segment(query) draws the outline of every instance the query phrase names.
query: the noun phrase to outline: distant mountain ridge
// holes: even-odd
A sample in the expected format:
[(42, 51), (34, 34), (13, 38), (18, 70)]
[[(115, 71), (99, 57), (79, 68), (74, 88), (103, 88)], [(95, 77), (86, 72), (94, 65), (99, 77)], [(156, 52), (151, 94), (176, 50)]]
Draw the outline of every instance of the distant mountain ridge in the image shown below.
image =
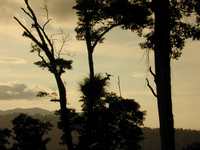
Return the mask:
[(31, 115), (40, 114), (45, 115), (49, 115), (53, 113), (54, 113), (54, 111), (50, 111), (45, 109), (34, 107), (36, 108), (18, 108), (7, 110), (0, 110), (0, 115), (16, 114), (23, 113)]

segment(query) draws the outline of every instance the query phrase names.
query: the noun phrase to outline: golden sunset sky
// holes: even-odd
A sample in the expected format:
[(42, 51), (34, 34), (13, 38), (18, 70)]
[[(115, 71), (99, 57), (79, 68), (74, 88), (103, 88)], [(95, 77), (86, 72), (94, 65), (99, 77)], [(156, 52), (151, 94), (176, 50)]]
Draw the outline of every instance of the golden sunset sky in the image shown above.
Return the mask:
[[(0, 110), (6, 110), (16, 108), (27, 108), (38, 107), (50, 110), (58, 109), (58, 104), (50, 102), (48, 99), (35, 97), (37, 90), (56, 91), (56, 85), (53, 76), (47, 70), (43, 70), (34, 65), (33, 62), (38, 60), (37, 55), (30, 53), (30, 40), (26, 39), (22, 36), (22, 30), (14, 20), (12, 16), (16, 16), (26, 23), (28, 22), (24, 17), (20, 10), (23, 5), (23, 0), (0, 0), (0, 7), (1, 12), (0, 17), (0, 91)], [(149, 65), (153, 66), (153, 52), (148, 52), (140, 48), (138, 44), (143, 40), (134, 33), (116, 28), (106, 35), (104, 43), (97, 46), (94, 57), (95, 65), (95, 72), (102, 73), (109, 73), (113, 75), (109, 86), (109, 90), (118, 93), (117, 77), (120, 76), (122, 92), (123, 97), (135, 99), (147, 113), (144, 125), (150, 127), (158, 127), (158, 120), (156, 99), (153, 96), (146, 85), (145, 78), (150, 76), (147, 70)], [(178, 60), (172, 60), (172, 86), (173, 106), (175, 123), (175, 127), (180, 128), (185, 128), (200, 129), (200, 122), (199, 118), (200, 110), (200, 61), (199, 57), (200, 53), (200, 42), (188, 40), (184, 49), (182, 57)], [(46, 0), (49, 10), (50, 15), (53, 20), (49, 28), (50, 33), (57, 33), (62, 29), (68, 36), (68, 40), (65, 46), (65, 52), (71, 55), (63, 56), (73, 60), (73, 70), (69, 71), (62, 76), (65, 81), (67, 89), (69, 102), (69, 106), (80, 110), (80, 103), (77, 101), (80, 99), (79, 84), (84, 77), (88, 76), (88, 71), (86, 47), (84, 41), (76, 41), (74, 29), (77, 21), (76, 13), (72, 10), (73, 0)], [(38, 0), (29, 1), (33, 6), (38, 16), (44, 16), (42, 9), (44, 3)], [(147, 59), (148, 53), (150, 60)], [(152, 85), (155, 83), (151, 80)]]

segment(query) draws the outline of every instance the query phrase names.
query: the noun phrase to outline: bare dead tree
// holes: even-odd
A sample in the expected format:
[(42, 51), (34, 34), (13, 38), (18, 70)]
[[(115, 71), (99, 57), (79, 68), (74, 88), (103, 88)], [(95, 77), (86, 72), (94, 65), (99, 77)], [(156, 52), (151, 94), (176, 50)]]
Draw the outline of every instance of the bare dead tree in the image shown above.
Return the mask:
[(73, 148), (71, 133), (69, 126), (69, 117), (68, 119), (69, 109), (68, 110), (67, 107), (66, 88), (64, 82), (61, 77), (64, 72), (68, 69), (72, 69), (72, 60), (67, 60), (61, 57), (61, 52), (63, 48), (63, 46), (66, 41), (67, 40), (62, 40), (61, 48), (57, 50), (55, 44), (54, 46), (54, 41), (51, 36), (48, 35), (46, 29), (51, 20), (48, 16), (49, 16), (47, 7), (45, 7), (46, 14), (46, 20), (43, 24), (38, 21), (38, 16), (37, 16), (27, 0), (24, 0), (26, 7), (27, 8), (21, 8), (22, 12), (24, 13), (26, 18), (27, 18), (31, 21), (31, 25), (26, 25), (20, 20), (23, 20), (16, 17), (14, 17), (14, 18), (24, 31), (23, 36), (29, 39), (33, 42), (31, 51), (32, 53), (36, 53), (40, 59), (41, 60), (34, 63), (34, 64), (42, 68), (46, 68), (48, 69), (50, 73), (52, 73), (55, 78), (56, 81), (59, 94), (59, 99), (58, 99), (60, 106), (60, 118), (62, 126), (64, 141), (66, 142), (68, 150), (72, 150)]

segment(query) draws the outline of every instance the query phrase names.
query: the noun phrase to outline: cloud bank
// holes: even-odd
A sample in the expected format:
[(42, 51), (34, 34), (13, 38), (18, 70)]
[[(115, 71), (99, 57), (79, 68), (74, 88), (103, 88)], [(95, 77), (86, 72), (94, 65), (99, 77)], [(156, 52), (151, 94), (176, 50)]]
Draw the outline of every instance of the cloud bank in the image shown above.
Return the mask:
[(27, 63), (26, 60), (22, 59), (23, 58), (11, 57), (0, 57), (0, 64), (26, 64)]
[(37, 99), (36, 97), (37, 91), (33, 89), (28, 88), (28, 86), (24, 84), (14, 83), (10, 84), (0, 84), (0, 100), (12, 100), (21, 99), (30, 100)]
[[(37, 14), (38, 12), (41, 16), (44, 6), (44, 4), (47, 4), (49, 10), (50, 16), (51, 16), (57, 20), (62, 21), (68, 21), (75, 17), (74, 12), (72, 8), (74, 5), (74, 1), (72, 0), (53, 0), (55, 1), (49, 0), (29, 0), (30, 5), (31, 5)], [(25, 7), (24, 1), (22, 0), (1, 0), (0, 3), (0, 9), (3, 13), (0, 14), (1, 21), (0, 23), (3, 24), (4, 24), (10, 21), (14, 15), (18, 14), (20, 12), (20, 8), (23, 7)]]

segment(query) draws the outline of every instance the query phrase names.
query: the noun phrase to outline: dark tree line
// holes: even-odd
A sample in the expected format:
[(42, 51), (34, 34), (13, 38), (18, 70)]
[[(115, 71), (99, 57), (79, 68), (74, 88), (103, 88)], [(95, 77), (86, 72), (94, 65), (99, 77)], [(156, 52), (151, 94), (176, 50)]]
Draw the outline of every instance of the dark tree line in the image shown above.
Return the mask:
[(193, 143), (189, 145), (188, 145), (184, 148), (182, 149), (185, 150), (199, 150), (200, 148), (200, 143), (195, 142), (197, 143)]
[(26, 149), (33, 150), (47, 150), (46, 145), (49, 142), (50, 138), (46, 137), (45, 136), (52, 127), (52, 125), (48, 122), (43, 122), (38, 119), (36, 119), (24, 114), (21, 114), (18, 116), (12, 121), (13, 125), (14, 137), (13, 135), (14, 143), (11, 149), (12, 150), (28, 150)]

